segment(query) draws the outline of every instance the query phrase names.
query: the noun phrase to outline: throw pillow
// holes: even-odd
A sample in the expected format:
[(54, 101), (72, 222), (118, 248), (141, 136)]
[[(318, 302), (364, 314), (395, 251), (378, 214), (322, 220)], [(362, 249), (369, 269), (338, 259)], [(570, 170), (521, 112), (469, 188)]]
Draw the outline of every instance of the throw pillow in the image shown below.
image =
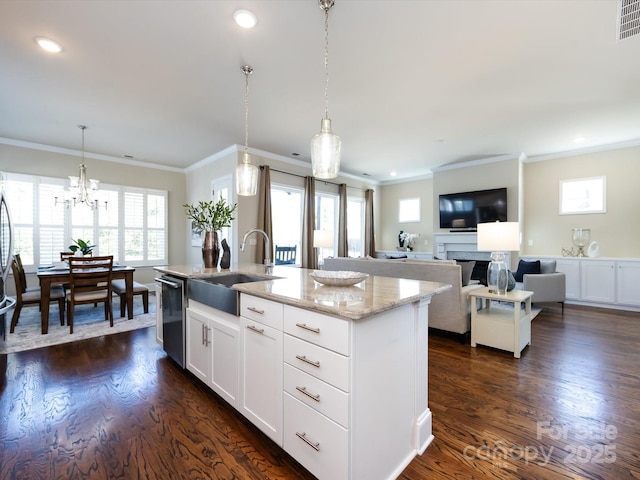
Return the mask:
[(523, 274), (540, 274), (540, 260), (532, 261), (519, 260), (518, 268), (514, 276), (516, 282), (523, 282)]
[(472, 273), (476, 263), (475, 261), (457, 261), (456, 263), (461, 266), (462, 286), (468, 285), (471, 279)]

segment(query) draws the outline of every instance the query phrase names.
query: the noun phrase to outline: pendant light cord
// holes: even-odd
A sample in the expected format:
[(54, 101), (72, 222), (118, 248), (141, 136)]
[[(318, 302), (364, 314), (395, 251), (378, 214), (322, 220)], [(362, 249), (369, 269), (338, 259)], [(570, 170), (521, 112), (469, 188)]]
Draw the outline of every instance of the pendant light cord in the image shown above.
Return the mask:
[(325, 32), (324, 64), (325, 68), (325, 90), (324, 94), (325, 104), (325, 118), (328, 119), (329, 118), (328, 107), (328, 101), (329, 79), (328, 59), (329, 55), (329, 41), (328, 39), (329, 35), (328, 31), (329, 25), (329, 10), (331, 7), (323, 7), (325, 14), (325, 22), (324, 26)]
[(245, 157), (243, 161), (245, 161), (247, 157), (248, 153), (248, 144), (249, 130), (248, 125), (249, 103), (249, 75), (253, 73), (253, 69), (250, 65), (245, 65), (241, 67), (241, 71), (245, 74), (245, 100), (244, 98), (245, 106), (245, 145), (244, 149)]

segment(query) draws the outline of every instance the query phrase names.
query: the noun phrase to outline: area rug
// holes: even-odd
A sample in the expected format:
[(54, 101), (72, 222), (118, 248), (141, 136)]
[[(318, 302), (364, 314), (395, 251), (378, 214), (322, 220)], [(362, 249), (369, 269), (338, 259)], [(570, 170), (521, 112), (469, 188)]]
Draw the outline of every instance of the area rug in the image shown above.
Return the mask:
[(113, 300), (114, 326), (110, 328), (109, 321), (104, 321), (104, 308), (100, 303), (96, 308), (92, 305), (77, 305), (74, 314), (74, 333), (70, 334), (65, 315), (65, 325), (60, 327), (57, 305), (52, 305), (50, 311), (48, 333), (44, 335), (41, 332), (40, 310), (35, 306), (24, 307), (20, 315), (19, 322), (15, 329), (14, 333), (9, 333), (9, 327), (13, 311), (8, 312), (6, 320), (7, 327), (6, 340), (3, 344), (0, 338), (0, 354), (12, 353), (55, 345), (154, 326), (156, 325), (155, 302), (155, 297), (150, 294), (149, 303), (149, 313), (145, 314), (143, 309), (142, 300), (139, 296), (134, 297), (134, 318), (130, 320), (126, 317), (119, 317), (120, 311), (119, 298)]

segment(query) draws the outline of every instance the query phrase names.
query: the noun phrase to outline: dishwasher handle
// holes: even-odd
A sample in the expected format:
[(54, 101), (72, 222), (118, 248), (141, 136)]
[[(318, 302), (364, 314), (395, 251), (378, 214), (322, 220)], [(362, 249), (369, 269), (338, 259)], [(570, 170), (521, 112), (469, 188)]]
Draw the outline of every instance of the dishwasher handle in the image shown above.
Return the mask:
[(178, 289), (182, 287), (182, 285), (178, 284), (178, 283), (167, 280), (166, 280), (163, 278), (161, 278), (155, 277), (155, 281), (165, 284), (173, 288)]

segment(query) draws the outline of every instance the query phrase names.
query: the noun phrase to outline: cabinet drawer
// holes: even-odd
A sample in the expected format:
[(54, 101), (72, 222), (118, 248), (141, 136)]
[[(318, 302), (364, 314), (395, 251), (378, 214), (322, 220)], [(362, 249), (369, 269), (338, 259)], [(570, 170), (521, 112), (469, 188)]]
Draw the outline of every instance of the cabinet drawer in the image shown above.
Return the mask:
[(249, 319), (254, 320), (282, 331), (283, 305), (266, 299), (245, 294), (241, 294), (240, 303), (241, 316)]
[(289, 335), (285, 335), (284, 342), (284, 361), (289, 364), (342, 390), (349, 393), (349, 358), (318, 346)]
[(345, 355), (349, 355), (349, 351), (350, 339), (349, 335), (350, 329), (350, 321), (286, 305), (284, 307), (284, 332)]
[(284, 428), (284, 449), (313, 474), (319, 479), (348, 479), (349, 451), (349, 431), (343, 428), (291, 396), (285, 393), (284, 404), (285, 417)]
[(284, 390), (297, 399), (328, 417), (346, 428), (349, 428), (349, 394), (346, 393), (312, 376), (285, 363), (284, 368)]

